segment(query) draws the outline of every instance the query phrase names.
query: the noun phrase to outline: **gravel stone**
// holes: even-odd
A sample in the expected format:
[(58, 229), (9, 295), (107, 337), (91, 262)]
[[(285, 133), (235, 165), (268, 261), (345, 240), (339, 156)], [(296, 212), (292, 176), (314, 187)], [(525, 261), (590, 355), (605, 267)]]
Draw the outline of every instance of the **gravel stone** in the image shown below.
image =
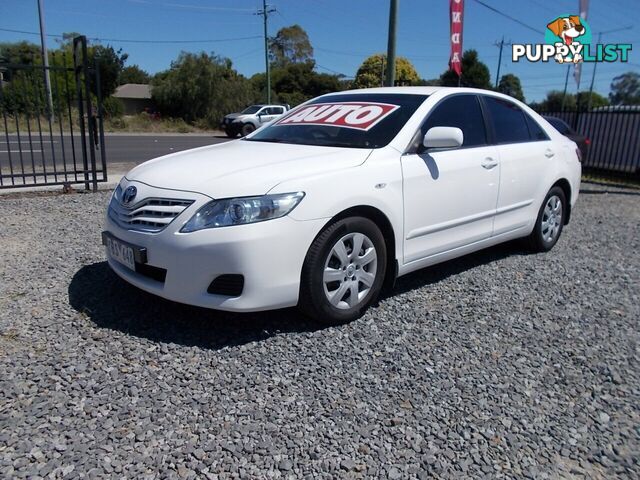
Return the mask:
[(640, 478), (640, 443), (640, 196), (638, 191), (586, 185), (559, 243), (550, 253), (531, 255), (514, 241), (400, 278), (394, 291), (352, 324), (328, 328), (315, 325), (293, 309), (243, 315), (203, 310), (162, 300), (129, 286), (109, 270), (99, 238), (109, 194), (25, 194), (0, 197), (0, 474), (4, 478), (105, 478), (182, 479), (207, 478)]

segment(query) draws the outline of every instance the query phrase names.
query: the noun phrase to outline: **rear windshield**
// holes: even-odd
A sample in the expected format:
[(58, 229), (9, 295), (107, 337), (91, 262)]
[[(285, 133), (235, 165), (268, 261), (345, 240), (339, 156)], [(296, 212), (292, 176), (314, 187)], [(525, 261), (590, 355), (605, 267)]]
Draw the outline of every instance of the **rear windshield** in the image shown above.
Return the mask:
[(562, 134), (565, 135), (571, 133), (571, 128), (562, 120), (558, 118), (554, 117), (545, 117), (546, 120)]
[(397, 134), (420, 105), (427, 99), (427, 95), (405, 94), (384, 94), (380, 93), (362, 94), (345, 94), (320, 97), (289, 112), (272, 124), (245, 140), (254, 141), (323, 146), (359, 148), (380, 148), (386, 146)]

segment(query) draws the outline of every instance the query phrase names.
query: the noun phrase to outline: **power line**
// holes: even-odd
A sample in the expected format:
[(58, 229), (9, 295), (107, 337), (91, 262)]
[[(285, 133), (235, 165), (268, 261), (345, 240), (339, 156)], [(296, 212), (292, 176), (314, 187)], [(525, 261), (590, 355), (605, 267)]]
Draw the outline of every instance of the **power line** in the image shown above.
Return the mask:
[(523, 22), (516, 18), (511, 16), (480, 0), (474, 0), (475, 2), (496, 13), (514, 22), (519, 24), (524, 27), (539, 34), (544, 35), (544, 32), (533, 27)]
[(214, 11), (235, 12), (247, 14), (251, 14), (255, 11), (253, 9), (245, 8), (222, 7), (214, 6), (208, 6), (173, 3), (165, 3), (167, 2), (156, 3), (145, 0), (127, 0), (131, 3), (149, 5), (156, 7), (159, 6), (173, 8), (178, 8), (199, 11)]
[(343, 77), (346, 78), (354, 78), (344, 74), (341, 72), (323, 66), (316, 63), (315, 66), (322, 69), (330, 72)]
[[(89, 40), (96, 41), (127, 43), (167, 44), (180, 44), (203, 43), (209, 43), (233, 41), (255, 39), (263, 37), (259, 36), (237, 37), (233, 38), (215, 39), (189, 40), (160, 40), (138, 39), (123, 39), (99, 37), (88, 37)], [(39, 35), (39, 33), (35, 32), (11, 29), (4, 28), (0, 28), (0, 31), (33, 35)], [(64, 35), (60, 34), (47, 34), (46, 37), (60, 38), (64, 38)]]

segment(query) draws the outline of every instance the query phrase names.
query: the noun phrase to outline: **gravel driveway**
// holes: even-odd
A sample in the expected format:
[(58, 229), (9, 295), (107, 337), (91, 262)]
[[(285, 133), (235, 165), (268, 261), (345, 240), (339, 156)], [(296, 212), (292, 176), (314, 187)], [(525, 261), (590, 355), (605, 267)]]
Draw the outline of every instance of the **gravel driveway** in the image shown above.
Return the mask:
[(572, 221), (553, 252), (529, 256), (516, 244), (507, 244), (401, 278), (394, 293), (360, 319), (346, 326), (320, 329), (289, 310), (241, 316), (192, 308), (160, 300), (126, 285), (108, 270), (99, 238), (108, 193), (1, 198), (0, 243), (0, 477), (95, 478), (108, 476), (138, 478), (425, 478), (429, 477), (632, 478), (640, 477), (640, 193), (585, 185)]

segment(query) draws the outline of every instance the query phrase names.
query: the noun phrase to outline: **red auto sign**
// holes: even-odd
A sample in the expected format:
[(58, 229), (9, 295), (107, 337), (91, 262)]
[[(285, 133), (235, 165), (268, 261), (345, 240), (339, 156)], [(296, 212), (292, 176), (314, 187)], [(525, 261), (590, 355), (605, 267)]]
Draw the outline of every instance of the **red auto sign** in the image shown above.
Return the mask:
[(451, 70), (455, 71), (460, 78), (462, 71), (462, 62), (461, 64), (462, 50), (463, 22), (464, 10), (464, 0), (450, 0), (450, 35), (451, 49), (449, 66)]
[(392, 104), (369, 102), (336, 102), (309, 105), (295, 111), (276, 122), (275, 125), (312, 125), (331, 126), (356, 129), (366, 131), (370, 129), (400, 107)]

